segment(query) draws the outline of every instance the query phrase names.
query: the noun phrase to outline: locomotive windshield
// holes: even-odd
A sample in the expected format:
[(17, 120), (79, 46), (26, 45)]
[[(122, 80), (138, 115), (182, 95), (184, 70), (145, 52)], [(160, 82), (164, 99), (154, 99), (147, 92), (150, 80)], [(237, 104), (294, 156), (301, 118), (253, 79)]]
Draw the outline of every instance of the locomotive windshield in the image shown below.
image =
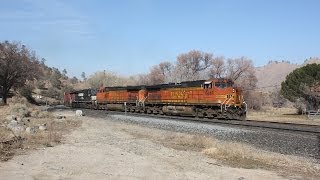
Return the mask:
[(215, 85), (216, 87), (221, 88), (225, 88), (227, 85), (227, 83), (223, 82), (216, 82)]
[(226, 81), (221, 81), (219, 82), (215, 82), (215, 86), (219, 88), (223, 88), (232, 87), (233, 86), (233, 82), (232, 81), (224, 82)]

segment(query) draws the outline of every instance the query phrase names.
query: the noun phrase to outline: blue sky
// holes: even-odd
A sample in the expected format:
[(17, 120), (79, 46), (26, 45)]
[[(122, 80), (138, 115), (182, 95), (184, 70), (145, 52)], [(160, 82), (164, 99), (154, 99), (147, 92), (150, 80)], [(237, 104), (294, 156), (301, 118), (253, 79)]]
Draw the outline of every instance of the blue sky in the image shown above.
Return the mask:
[(46, 58), (48, 65), (62, 69), (67, 68), (69, 76), (79, 76), (84, 71), (88, 75), (101, 70), (110, 70), (123, 75), (130, 75), (147, 72), (151, 66), (166, 60), (174, 62), (178, 54), (194, 49), (210, 52), (217, 56), (233, 57), (245, 56), (253, 60), (256, 67), (266, 64), (270, 60), (288, 60), (294, 63), (302, 63), (306, 58), (320, 56), (320, 1), (316, 0), (241, 0), (103, 0), (1, 0), (0, 13), (0, 40), (20, 41), (30, 47), (37, 52), (38, 56)]

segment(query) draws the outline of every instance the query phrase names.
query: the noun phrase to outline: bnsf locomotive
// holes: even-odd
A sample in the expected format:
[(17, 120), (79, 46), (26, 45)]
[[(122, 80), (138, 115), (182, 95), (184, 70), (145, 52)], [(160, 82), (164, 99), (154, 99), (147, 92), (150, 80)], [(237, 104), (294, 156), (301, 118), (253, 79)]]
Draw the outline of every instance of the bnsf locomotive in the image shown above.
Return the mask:
[(123, 111), (156, 114), (188, 116), (224, 119), (245, 119), (246, 113), (246, 107), (241, 90), (235, 87), (233, 81), (226, 79), (211, 79), (209, 80), (203, 80), (183, 82), (176, 84), (171, 83), (165, 84), (146, 86), (107, 87), (101, 88), (97, 91), (93, 89), (87, 89), (71, 92), (66, 92), (64, 96), (64, 102), (66, 106), (84, 108), (101, 109), (115, 111)]

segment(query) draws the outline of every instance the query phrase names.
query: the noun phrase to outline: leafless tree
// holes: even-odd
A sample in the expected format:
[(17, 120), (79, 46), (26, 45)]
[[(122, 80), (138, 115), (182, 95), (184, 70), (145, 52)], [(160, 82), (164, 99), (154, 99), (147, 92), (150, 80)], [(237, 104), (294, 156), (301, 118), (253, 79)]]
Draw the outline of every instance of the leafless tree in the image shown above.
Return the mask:
[(247, 72), (255, 71), (254, 70), (253, 61), (245, 57), (241, 57), (241, 58), (232, 59), (228, 59), (227, 62), (226, 70), (227, 72), (227, 77), (235, 81), (239, 78), (243, 76), (244, 73), (249, 74), (251, 74)]
[(14, 42), (5, 41), (0, 43), (0, 86), (2, 86), (2, 94), (4, 103), (7, 103), (8, 94), (11, 88), (19, 88), (25, 85), (27, 81), (31, 81), (35, 79), (39, 74), (39, 62), (34, 52), (29, 49), (24, 45), (20, 43)]
[(165, 77), (162, 73), (158, 65), (155, 65), (157, 66), (153, 66), (150, 70), (149, 75), (149, 83), (152, 85), (156, 84), (160, 84), (164, 83), (165, 79)]
[(106, 86), (110, 87), (115, 86), (123, 86), (127, 85), (127, 79), (113, 72), (104, 70), (106, 71), (101, 71), (97, 72), (92, 75), (91, 74), (87, 80), (90, 86), (90, 87), (98, 89), (99, 88), (102, 86)]
[(171, 77), (170, 76), (172, 71), (173, 65), (169, 62), (161, 62), (160, 64), (153, 66), (150, 70), (148, 77), (149, 83), (147, 84), (158, 84), (167, 83), (169, 82)]
[(192, 50), (187, 53), (180, 54), (177, 58), (177, 62), (175, 68), (175, 72), (179, 79), (182, 80), (194, 80), (199, 79), (200, 75), (200, 72), (205, 70), (211, 66), (211, 62), (214, 56), (210, 53), (203, 52), (198, 50)]
[(225, 58), (222, 56), (218, 57), (217, 57), (212, 60), (212, 65), (210, 69), (210, 77), (213, 78), (220, 78), (225, 77), (226, 72), (225, 69), (226, 71), (225, 62)]
[(136, 86), (137, 85), (150, 85), (150, 80), (148, 74), (138, 74), (136, 78), (137, 80)]
[(167, 77), (170, 76), (172, 72), (173, 68), (173, 67), (172, 63), (168, 62), (169, 61), (165, 61), (163, 62), (162, 62), (158, 65), (160, 70), (162, 74), (165, 78), (169, 78)]
[[(259, 93), (255, 91), (255, 90), (257, 83), (257, 78), (255, 72), (255, 71), (252, 60), (249, 59), (244, 57), (240, 57), (242, 58), (230, 59), (227, 60), (226, 69), (227, 78), (229, 78), (235, 81), (236, 85), (242, 88), (243, 92), (245, 98), (248, 103), (249, 108), (259, 109), (260, 106), (261, 108), (261, 101), (262, 103), (261, 97), (259, 97)], [(258, 104), (257, 96), (260, 99)]]

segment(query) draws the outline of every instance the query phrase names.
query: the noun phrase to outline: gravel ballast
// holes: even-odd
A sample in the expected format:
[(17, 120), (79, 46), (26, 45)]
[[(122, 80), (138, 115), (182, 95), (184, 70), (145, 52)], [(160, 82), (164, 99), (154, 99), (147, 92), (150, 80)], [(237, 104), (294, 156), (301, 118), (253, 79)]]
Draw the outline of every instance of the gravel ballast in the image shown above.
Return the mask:
[(301, 156), (319, 160), (320, 156), (320, 136), (316, 134), (284, 131), (251, 127), (245, 127), (211, 124), (213, 123), (189, 121), (176, 120), (152, 117), (142, 117), (126, 115), (112, 114), (107, 114), (98, 110), (98, 114), (95, 110), (94, 112), (88, 111), (88, 115), (93, 116), (105, 117), (106, 119), (110, 119), (116, 121), (138, 124), (144, 126), (178, 132), (197, 134), (207, 134), (220, 140), (238, 142), (246, 143), (258, 148), (269, 151), (285, 154)]

